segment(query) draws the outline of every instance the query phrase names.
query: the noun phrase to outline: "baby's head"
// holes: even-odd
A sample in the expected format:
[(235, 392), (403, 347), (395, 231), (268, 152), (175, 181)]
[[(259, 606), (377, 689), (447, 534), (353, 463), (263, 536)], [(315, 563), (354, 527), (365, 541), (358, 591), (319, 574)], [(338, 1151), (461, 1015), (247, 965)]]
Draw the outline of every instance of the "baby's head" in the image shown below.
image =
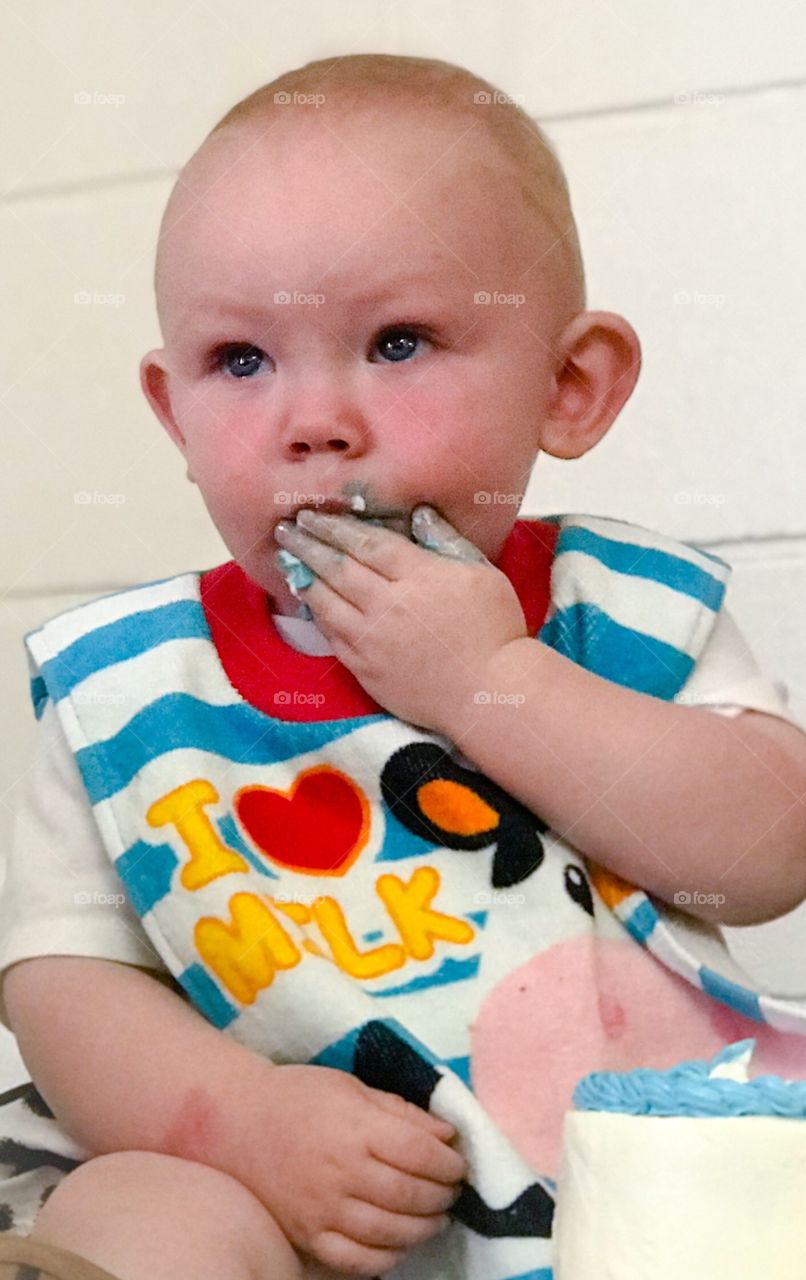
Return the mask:
[(565, 179), (551, 148), (531, 118), (483, 79), (442, 61), (385, 55), (356, 55), (310, 63), (277, 79), (235, 106), (211, 132), (181, 172), (163, 217), (154, 276), (163, 347), (143, 357), (140, 380), (153, 409), (186, 459), (188, 478), (199, 486), (209, 512), (233, 558), (289, 614), (298, 609), (275, 563), (274, 525), (303, 506), (362, 495), (368, 515), (429, 503), (495, 563), (513, 524), (538, 451), (577, 458), (601, 440), (634, 387), (641, 359), (637, 338), (626, 320), (607, 312), (586, 312), (583, 267)]

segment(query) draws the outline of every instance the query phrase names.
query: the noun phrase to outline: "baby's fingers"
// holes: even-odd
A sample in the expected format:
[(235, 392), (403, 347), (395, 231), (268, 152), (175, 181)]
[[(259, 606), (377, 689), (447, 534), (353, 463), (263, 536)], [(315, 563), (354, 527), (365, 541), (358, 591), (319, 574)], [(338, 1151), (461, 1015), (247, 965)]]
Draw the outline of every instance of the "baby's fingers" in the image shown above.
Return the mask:
[(397, 1094), (378, 1090), (373, 1090), (374, 1099), (379, 1106), (393, 1114), (398, 1115), (420, 1125), (445, 1141), (449, 1141), (456, 1133), (454, 1126), (404, 1099)]
[(369, 1246), (397, 1249), (408, 1249), (440, 1233), (450, 1224), (446, 1215), (412, 1216), (388, 1211), (354, 1198), (343, 1201), (339, 1218), (339, 1229), (358, 1243)]
[(373, 1278), (383, 1276), (405, 1258), (405, 1250), (394, 1251), (367, 1247), (358, 1243), (337, 1231), (324, 1231), (312, 1241), (309, 1251), (317, 1260), (340, 1274), (365, 1276)]
[(433, 1134), (423, 1133), (415, 1126), (389, 1125), (377, 1142), (370, 1142), (369, 1147), (370, 1154), (379, 1160), (401, 1171), (437, 1182), (452, 1185), (463, 1179), (467, 1171), (466, 1160), (444, 1141)]
[(370, 1204), (393, 1212), (421, 1216), (444, 1214), (454, 1205), (460, 1191), (460, 1185), (439, 1182), (405, 1173), (380, 1160), (373, 1158), (362, 1170), (362, 1176), (355, 1188), (356, 1196)]

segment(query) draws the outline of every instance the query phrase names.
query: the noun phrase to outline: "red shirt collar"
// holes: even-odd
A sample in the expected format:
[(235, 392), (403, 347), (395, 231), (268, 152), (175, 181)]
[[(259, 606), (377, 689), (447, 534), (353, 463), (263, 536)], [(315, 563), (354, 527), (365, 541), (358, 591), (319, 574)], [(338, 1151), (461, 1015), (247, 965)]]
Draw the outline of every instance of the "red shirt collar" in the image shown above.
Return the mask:
[[(288, 644), (278, 632), (271, 615), (271, 597), (232, 560), (202, 573), (200, 581), (201, 602), (210, 634), (229, 682), (246, 701), (263, 713), (280, 720), (317, 721), (356, 717), (382, 713), (386, 710), (369, 696), (351, 673), (334, 655), (316, 656), (301, 653)], [(515, 590), (524, 613), (528, 634), (535, 637), (544, 623), (550, 599), (550, 573), (558, 531), (557, 526), (536, 519), (515, 521), (495, 566), (506, 575)]]

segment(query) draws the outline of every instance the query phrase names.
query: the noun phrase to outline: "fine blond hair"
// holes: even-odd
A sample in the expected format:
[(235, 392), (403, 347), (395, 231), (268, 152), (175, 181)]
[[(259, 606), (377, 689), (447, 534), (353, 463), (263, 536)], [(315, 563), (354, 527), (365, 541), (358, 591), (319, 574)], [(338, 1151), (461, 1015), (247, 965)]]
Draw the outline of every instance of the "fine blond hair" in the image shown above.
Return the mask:
[(586, 286), (581, 250), (566, 177), (554, 149), (537, 122), (522, 107), (488, 81), (462, 67), (438, 59), (386, 54), (354, 54), (311, 61), (299, 68), (285, 72), (239, 101), (214, 125), (207, 138), (232, 125), (250, 125), (265, 121), (283, 108), (283, 95), (323, 93), (328, 107), (349, 111), (364, 110), (379, 102), (386, 106), (401, 103), (455, 117), (466, 124), (480, 125), (516, 174), (526, 206), (544, 228), (546, 223), (557, 239), (545, 255), (552, 259), (544, 268), (559, 269), (574, 314), (586, 308)]

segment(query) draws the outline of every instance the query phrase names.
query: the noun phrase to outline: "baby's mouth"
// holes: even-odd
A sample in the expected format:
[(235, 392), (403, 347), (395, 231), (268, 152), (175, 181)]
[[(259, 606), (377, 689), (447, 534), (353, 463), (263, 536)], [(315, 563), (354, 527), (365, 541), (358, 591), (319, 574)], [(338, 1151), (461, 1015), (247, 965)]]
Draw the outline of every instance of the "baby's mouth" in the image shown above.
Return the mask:
[(335, 498), (325, 498), (320, 501), (299, 504), (290, 511), (287, 518), (295, 520), (299, 511), (307, 509), (323, 513), (339, 515), (348, 514), (367, 522), (382, 526), (401, 533), (407, 538), (411, 539), (411, 513), (403, 508), (382, 507), (377, 505), (367, 506), (365, 499), (356, 493), (350, 500)]

